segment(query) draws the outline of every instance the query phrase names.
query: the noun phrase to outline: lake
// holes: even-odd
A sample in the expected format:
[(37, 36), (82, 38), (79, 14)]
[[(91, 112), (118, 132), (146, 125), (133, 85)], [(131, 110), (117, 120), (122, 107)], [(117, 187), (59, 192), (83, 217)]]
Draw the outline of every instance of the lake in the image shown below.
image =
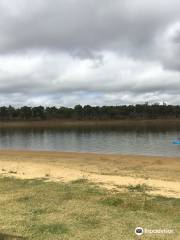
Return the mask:
[(180, 129), (178, 128), (167, 130), (169, 129), (146, 128), (142, 127), (134, 128), (111, 127), (105, 128), (82, 128), (60, 129), (12, 129), (0, 129), (0, 148), (3, 149), (46, 150), (53, 151), (84, 152), (106, 153), (125, 154), (155, 155), (164, 156), (180, 156), (180, 146), (172, 144), (172, 140), (180, 135)]

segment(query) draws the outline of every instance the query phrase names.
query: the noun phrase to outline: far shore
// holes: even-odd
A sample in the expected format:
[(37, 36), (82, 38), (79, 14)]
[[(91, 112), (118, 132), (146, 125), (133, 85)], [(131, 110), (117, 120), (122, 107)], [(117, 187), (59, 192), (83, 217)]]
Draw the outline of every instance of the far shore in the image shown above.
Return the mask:
[(144, 184), (150, 187), (150, 193), (156, 195), (158, 194), (163, 196), (170, 197), (180, 198), (180, 177), (179, 173), (180, 169), (180, 157), (161, 157), (145, 156), (125, 155), (103, 154), (83, 153), (79, 153), (35, 151), (16, 151), (0, 150), (0, 176), (13, 177), (23, 179), (39, 179), (41, 178), (50, 181), (60, 181), (67, 182), (84, 178), (90, 181), (109, 189), (116, 189), (116, 191), (121, 191), (129, 185), (133, 185)]
[(0, 129), (3, 128), (59, 128), (90, 127), (143, 127), (161, 127), (161, 128), (165, 127), (172, 128), (176, 127), (180, 127), (180, 119), (134, 119), (112, 120), (72, 120), (66, 119), (68, 120), (47, 120), (19, 121), (21, 120), (13, 121), (0, 121)]

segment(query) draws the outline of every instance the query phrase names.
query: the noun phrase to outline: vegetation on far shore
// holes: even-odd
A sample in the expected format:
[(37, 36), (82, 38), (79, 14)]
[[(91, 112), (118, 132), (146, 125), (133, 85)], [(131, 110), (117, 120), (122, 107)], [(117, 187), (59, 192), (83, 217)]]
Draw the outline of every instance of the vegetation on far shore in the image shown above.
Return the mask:
[[(20, 180), (12, 178), (0, 178), (0, 226), (1, 224), (0, 236), (3, 239), (12, 239), (7, 236), (20, 236), (22, 239), (43, 240), (54, 240), (58, 239), (67, 240), (100, 240), (98, 239), (107, 240), (111, 239), (115, 240), (124, 239), (122, 240), (138, 239), (134, 232), (135, 227), (140, 226), (149, 229), (172, 229), (176, 232), (172, 234), (146, 234), (140, 238), (150, 240), (154, 239), (173, 240), (179, 239), (180, 215), (179, 217), (180, 207), (180, 199), (166, 198), (158, 196), (154, 197), (148, 195), (148, 190), (147, 186), (128, 187), (126, 191), (122, 192), (108, 191), (98, 187), (85, 179), (81, 179), (68, 183), (62, 183), (47, 182), (43, 180)], [(21, 238), (12, 238), (16, 240)]]
[(23, 121), (30, 120), (52, 120), (56, 119), (61, 120), (87, 120), (109, 120), (132, 119), (153, 119), (162, 118), (160, 119), (169, 118), (180, 118), (180, 105), (168, 105), (164, 103), (162, 104), (150, 104), (146, 103), (144, 104), (129, 105), (109, 106), (96, 106), (84, 105), (86, 106), (77, 105), (73, 108), (69, 107), (55, 107), (57, 106), (49, 107), (37, 106), (35, 107), (25, 106), (17, 108), (10, 106), (0, 106), (0, 121), (10, 121), (19, 120)]

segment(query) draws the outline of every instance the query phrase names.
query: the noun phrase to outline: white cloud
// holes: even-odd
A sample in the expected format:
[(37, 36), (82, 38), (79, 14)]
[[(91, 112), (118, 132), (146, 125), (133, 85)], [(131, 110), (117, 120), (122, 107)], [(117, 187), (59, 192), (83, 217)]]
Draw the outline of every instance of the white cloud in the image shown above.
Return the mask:
[(153, 102), (162, 101), (173, 103), (180, 103), (178, 95), (180, 88), (180, 65), (179, 61), (180, 49), (180, 2), (176, 0), (159, 1), (129, 0), (116, 1), (102, 0), (72, 0), (52, 1), (34, 0), (30, 1), (24, 0), (19, 0), (15, 3), (9, 0), (1, 0), (0, 5), (0, 97), (1, 104), (28, 105), (44, 104), (49, 105), (61, 105), (72, 106), (79, 103), (96, 105), (125, 104), (149, 101)]
[(178, 93), (180, 89), (179, 79), (180, 77), (180, 72), (163, 69), (159, 62), (146, 62), (125, 57), (121, 57), (117, 54), (105, 51), (101, 53), (103, 59), (100, 64), (96, 65), (96, 59), (82, 59), (76, 58), (67, 54), (32, 54), (9, 57), (0, 57), (0, 84), (1, 102), (5, 102), (8, 104), (24, 104), (33, 105), (37, 104), (56, 105), (74, 105), (79, 103), (84, 104), (102, 105), (143, 102), (147, 101), (165, 101), (173, 99), (173, 95)]

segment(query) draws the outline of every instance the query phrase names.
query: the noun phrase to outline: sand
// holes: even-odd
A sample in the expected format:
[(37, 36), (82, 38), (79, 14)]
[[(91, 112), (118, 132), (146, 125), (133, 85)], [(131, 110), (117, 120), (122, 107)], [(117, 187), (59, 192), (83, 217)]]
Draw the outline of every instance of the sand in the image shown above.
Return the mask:
[(174, 157), (163, 157), (123, 155), (103, 154), (81, 153), (46, 152), (30, 151), (4, 151), (0, 151), (0, 172), (1, 176), (10, 176), (22, 179), (38, 179), (43, 178), (49, 181), (62, 181), (66, 182), (84, 178), (89, 180), (111, 190), (120, 191), (125, 191), (129, 185), (145, 184), (152, 188), (149, 192), (150, 194), (159, 195), (170, 197), (180, 198), (180, 158)]

